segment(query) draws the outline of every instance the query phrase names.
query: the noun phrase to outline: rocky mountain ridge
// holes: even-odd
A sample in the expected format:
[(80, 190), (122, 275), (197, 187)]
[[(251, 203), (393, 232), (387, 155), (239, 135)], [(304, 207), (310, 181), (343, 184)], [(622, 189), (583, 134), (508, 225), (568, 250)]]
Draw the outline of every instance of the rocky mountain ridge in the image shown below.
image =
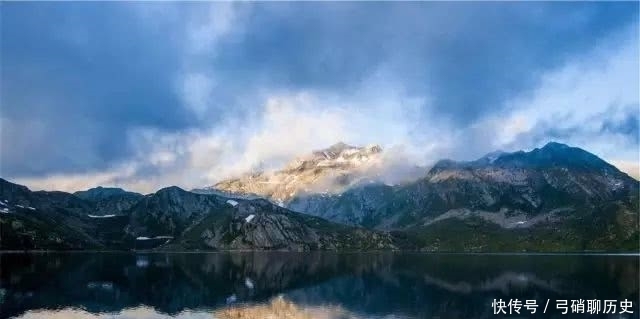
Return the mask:
[[(389, 234), (329, 222), (320, 218), (299, 214), (277, 206), (264, 200), (250, 200), (230, 199), (218, 196), (192, 193), (174, 186), (162, 189), (155, 193), (143, 196), (138, 194), (136, 202), (128, 207), (113, 205), (113, 210), (103, 212), (104, 206), (100, 205), (104, 199), (86, 200), (72, 194), (61, 192), (31, 192), (28, 188), (0, 179), (0, 198), (3, 207), (0, 216), (0, 250), (59, 249), (159, 249), (183, 250), (188, 249), (219, 250), (223, 249), (344, 250), (396, 249)], [(107, 197), (113, 201), (118, 202), (133, 195), (126, 192), (117, 192)], [(96, 212), (107, 213), (99, 216)]]

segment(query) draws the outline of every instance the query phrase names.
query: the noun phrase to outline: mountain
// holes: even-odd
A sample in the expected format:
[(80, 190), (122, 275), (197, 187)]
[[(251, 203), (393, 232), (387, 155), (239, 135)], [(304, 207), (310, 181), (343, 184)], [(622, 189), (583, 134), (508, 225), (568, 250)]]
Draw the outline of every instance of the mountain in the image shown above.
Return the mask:
[(64, 192), (33, 192), (24, 186), (14, 184), (0, 178), (0, 249), (92, 249), (101, 247), (100, 243), (92, 236), (96, 227), (90, 224), (84, 212), (91, 211), (91, 205), (80, 198)]
[[(53, 249), (202, 249), (210, 250), (231, 249), (332, 250), (395, 249), (391, 236), (386, 233), (333, 223), (323, 219), (293, 212), (262, 200), (235, 200), (215, 195), (196, 194), (176, 187), (168, 187), (146, 196), (122, 191), (107, 191), (108, 197), (102, 190), (82, 192), (77, 195), (61, 192), (32, 192), (28, 188), (0, 179), (0, 250)], [(104, 208), (105, 201), (121, 202), (123, 198), (138, 199), (130, 207), (115, 214), (95, 215)]]
[(365, 147), (354, 147), (341, 142), (321, 150), (315, 150), (312, 154), (295, 159), (281, 170), (273, 172), (257, 172), (220, 182), (213, 186), (194, 190), (194, 192), (205, 193), (218, 193), (238, 197), (249, 198), (264, 197), (276, 203), (283, 204), (295, 197), (303, 194), (336, 192), (345, 189), (361, 181), (367, 174), (368, 170), (380, 164), (382, 157), (382, 148), (376, 145)]
[[(638, 182), (598, 157), (582, 149), (554, 142), (528, 152), (493, 152), (475, 161), (463, 162), (444, 160), (438, 162), (414, 182), (397, 185), (378, 183), (357, 184), (339, 192), (306, 193), (291, 197), (284, 205), (288, 208), (337, 222), (390, 231), (401, 231), (411, 245), (415, 244), (417, 248), (431, 250), (570, 250), (621, 248), (621, 249), (638, 247)], [(217, 185), (229, 185), (224, 182)]]
[(455, 215), (455, 210), (484, 211), (522, 217), (524, 219), (560, 211), (591, 210), (604, 203), (614, 201), (625, 201), (629, 204), (631, 198), (637, 197), (638, 182), (594, 155), (583, 150), (556, 143), (549, 143), (545, 147), (527, 152), (504, 153), (490, 160), (487, 156), (472, 162), (439, 161), (423, 177), (412, 183), (393, 187), (382, 185), (370, 185), (365, 188), (352, 189), (337, 196), (315, 196), (316, 205), (301, 206), (306, 202), (305, 198), (296, 198), (289, 206), (293, 208), (301, 207), (306, 212), (317, 212), (321, 215), (329, 214), (336, 215), (336, 211), (352, 212), (354, 201), (360, 204), (360, 212), (370, 212), (355, 219), (356, 223), (379, 228), (400, 228), (427, 223), (444, 213)]
[(156, 238), (167, 239), (176, 238), (165, 249), (284, 249), (288, 250), (349, 249), (353, 250), (368, 249), (394, 249), (391, 237), (387, 234), (332, 223), (319, 218), (292, 212), (262, 199), (253, 200), (229, 199), (222, 197), (188, 192), (177, 187), (169, 187), (144, 198), (130, 210), (131, 221), (126, 231), (134, 238)]
[(94, 201), (98, 201), (108, 199), (116, 196), (133, 197), (139, 198), (142, 195), (138, 193), (126, 191), (120, 188), (106, 187), (100, 186), (83, 191), (78, 191), (72, 194), (78, 197), (85, 200)]
[(112, 188), (99, 186), (99, 187), (89, 189), (84, 191), (80, 191), (73, 193), (76, 197), (92, 203), (94, 207), (92, 215), (99, 216), (122, 215), (134, 205), (143, 195), (133, 192), (126, 191), (120, 188)]

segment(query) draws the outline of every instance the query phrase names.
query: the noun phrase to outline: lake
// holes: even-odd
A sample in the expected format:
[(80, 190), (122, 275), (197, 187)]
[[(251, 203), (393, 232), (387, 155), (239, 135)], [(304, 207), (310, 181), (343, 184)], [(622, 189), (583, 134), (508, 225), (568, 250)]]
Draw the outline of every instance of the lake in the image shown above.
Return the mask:
[[(270, 315), (274, 318), (411, 318), (483, 318), (502, 317), (525, 318), (638, 318), (639, 278), (639, 257), (635, 255), (513, 255), (388, 253), (337, 253), (235, 252), (223, 253), (0, 253), (0, 318), (147, 318), (265, 318)], [(603, 314), (606, 300), (615, 300), (615, 314)], [(588, 315), (578, 312), (595, 311), (597, 300), (602, 304), (598, 315)], [(621, 304), (625, 299), (633, 303), (623, 305), (629, 313), (621, 314)], [(567, 300), (567, 314), (562, 314), (565, 306), (557, 300)]]

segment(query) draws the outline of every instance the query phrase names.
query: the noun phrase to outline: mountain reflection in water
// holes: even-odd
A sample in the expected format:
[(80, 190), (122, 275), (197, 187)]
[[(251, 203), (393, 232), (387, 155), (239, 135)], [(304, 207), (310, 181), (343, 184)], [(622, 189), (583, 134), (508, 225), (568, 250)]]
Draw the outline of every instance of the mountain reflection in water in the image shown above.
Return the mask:
[[(42, 318), (259, 318), (273, 311), (280, 311), (278, 318), (494, 318), (491, 302), (495, 299), (536, 299), (543, 307), (545, 299), (596, 299), (633, 300), (634, 316), (638, 313), (638, 256), (571, 255), (458, 255), (403, 253), (333, 253), (236, 252), (232, 253), (0, 253), (0, 317)], [(571, 316), (554, 312), (544, 315), (539, 312), (539, 317), (566, 318)]]

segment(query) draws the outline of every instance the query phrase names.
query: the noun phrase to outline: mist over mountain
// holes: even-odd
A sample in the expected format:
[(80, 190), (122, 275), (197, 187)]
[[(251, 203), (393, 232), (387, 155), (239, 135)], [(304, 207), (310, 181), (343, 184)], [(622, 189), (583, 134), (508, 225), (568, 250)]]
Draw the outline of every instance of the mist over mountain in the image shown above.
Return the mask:
[(173, 185), (146, 196), (116, 188), (100, 187), (75, 193), (32, 191), (22, 186), (0, 179), (0, 205), (1, 249), (203, 249), (207, 250), (234, 249), (336, 250), (413, 249), (433, 251), (533, 251), (632, 250), (638, 247), (639, 182), (593, 154), (579, 148), (553, 142), (527, 152), (493, 152), (473, 161), (440, 160), (429, 169), (399, 166), (377, 145), (359, 147), (338, 143), (297, 158), (280, 170), (255, 172), (189, 192)]
[[(213, 186), (193, 191), (200, 192), (222, 192), (231, 196), (263, 197), (285, 206), (290, 204), (308, 213), (311, 207), (300, 208), (305, 199), (338, 198), (363, 189), (407, 189), (421, 183), (433, 187), (448, 181), (488, 182), (498, 184), (494, 187), (520, 187), (531, 195), (523, 197), (523, 201), (538, 209), (543, 199), (536, 197), (535, 190), (545, 184), (553, 189), (571, 194), (584, 193), (582, 198), (586, 200), (593, 196), (603, 197), (621, 189), (633, 190), (635, 180), (600, 158), (581, 149), (554, 142), (528, 152), (521, 151), (510, 153), (499, 151), (492, 152), (474, 161), (458, 162), (451, 160), (440, 160), (429, 169), (412, 166), (406, 163), (404, 169), (394, 164), (379, 146), (357, 147), (339, 143), (295, 160), (281, 170), (251, 173), (237, 178), (222, 181)], [(397, 183), (390, 182), (391, 174)], [(458, 191), (470, 191), (454, 187)], [(488, 202), (496, 200), (485, 198)]]
[[(262, 196), (295, 211), (322, 217), (336, 222), (390, 231), (399, 230), (436, 236), (433, 240), (449, 239), (447, 232), (454, 228), (446, 227), (439, 233), (435, 231), (444, 224), (453, 223), (467, 234), (477, 233), (477, 224), (492, 231), (511, 230), (521, 233), (551, 232), (556, 229), (603, 227), (587, 231), (591, 239), (582, 238), (584, 231), (575, 229), (569, 231), (579, 243), (596, 240), (597, 232), (617, 232), (609, 241), (618, 240), (632, 244), (637, 237), (638, 221), (638, 181), (596, 156), (584, 150), (559, 143), (552, 142), (528, 152), (492, 152), (474, 161), (464, 162), (441, 160), (428, 169), (415, 173), (412, 180), (397, 184), (385, 184), (373, 170), (361, 170), (372, 175), (361, 174), (355, 179), (353, 172), (346, 173), (341, 168), (331, 172), (325, 172), (333, 166), (318, 166), (319, 162), (309, 162), (304, 171), (320, 171), (326, 176), (338, 172), (346, 183), (332, 183), (334, 187), (315, 191), (307, 185), (317, 180), (311, 179), (302, 190), (297, 183), (300, 171), (283, 170), (273, 173), (278, 179), (265, 178), (268, 174), (258, 175), (258, 179), (248, 177), (217, 183), (215, 189), (240, 196), (245, 195)], [(541, 237), (534, 234), (530, 241), (536, 244)], [(273, 189), (286, 191), (274, 194)], [(469, 224), (475, 225), (467, 230)]]
[(353, 146), (340, 142), (323, 149), (314, 151), (310, 154), (301, 156), (288, 163), (285, 167), (280, 170), (250, 172), (239, 177), (221, 181), (212, 186), (192, 190), (201, 193), (209, 193), (222, 192), (231, 196), (264, 197), (280, 205), (284, 205), (296, 197), (311, 194), (338, 194), (358, 185), (375, 182), (389, 185), (408, 182), (413, 180), (426, 170), (421, 167), (412, 165), (407, 161), (392, 152), (384, 151), (378, 144), (364, 147)]

